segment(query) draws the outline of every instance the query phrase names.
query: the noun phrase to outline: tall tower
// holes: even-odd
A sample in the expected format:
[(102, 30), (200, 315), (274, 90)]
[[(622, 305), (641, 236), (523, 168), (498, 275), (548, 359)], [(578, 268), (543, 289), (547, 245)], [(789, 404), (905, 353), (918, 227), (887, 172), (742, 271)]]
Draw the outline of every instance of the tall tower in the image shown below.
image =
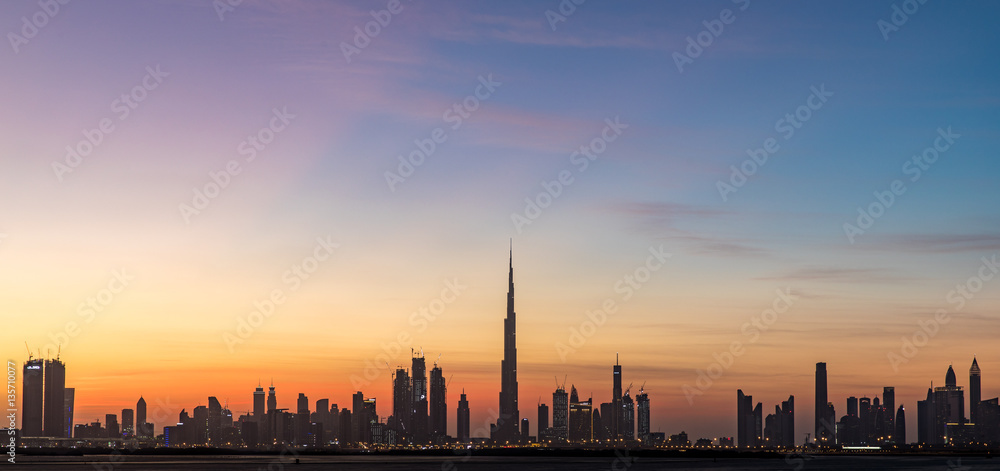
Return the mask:
[[(146, 427), (147, 409), (147, 404), (141, 395), (140, 398), (137, 402), (136, 409), (136, 434), (138, 437), (145, 438), (152, 435), (150, 430), (148, 431)], [(151, 433), (147, 436), (147, 431)]]
[(275, 387), (272, 380), (271, 386), (270, 384), (269, 389), (267, 400), (267, 412), (269, 413), (273, 411), (277, 410), (277, 406), (276, 397)]
[(507, 313), (504, 323), (504, 354), (501, 366), (501, 390), (499, 396), (499, 416), (496, 426), (496, 436), (493, 437), (494, 441), (518, 441), (519, 437), (518, 428), (520, 421), (518, 407), (517, 361), (516, 338), (516, 316), (514, 308), (514, 290), (512, 260), (512, 245), (509, 257), (509, 283), (507, 301)]
[(73, 419), (75, 404), (75, 388), (65, 388), (64, 401), (64, 414), (63, 412), (64, 424), (63, 429), (64, 437), (72, 438), (73, 434)]
[(411, 364), (412, 385), (411, 390), (411, 401), (412, 405), (411, 424), (412, 437), (415, 443), (425, 443), (428, 438), (428, 384), (425, 358), (421, 352), (419, 356), (412, 357)]
[(22, 435), (28, 437), (41, 437), (43, 433), (44, 371), (44, 361), (40, 359), (30, 359), (23, 365), (22, 388)]
[(411, 418), (413, 409), (409, 373), (405, 368), (400, 367), (395, 372), (393, 379), (393, 408), (391, 428), (396, 431), (398, 441), (404, 443), (408, 440), (412, 431), (411, 424)]
[(44, 379), (43, 434), (48, 437), (65, 437), (65, 364), (59, 360), (45, 360)]
[(469, 404), (463, 388), (458, 404), (457, 415), (457, 438), (460, 443), (468, 443), (470, 440), (470, 413)]
[(833, 418), (829, 416), (827, 381), (827, 371), (825, 362), (820, 362), (816, 364), (815, 378), (815, 443), (820, 446), (829, 446), (834, 444), (833, 429)]
[(443, 376), (443, 370), (435, 363), (431, 371), (430, 380), (430, 398), (429, 402), (430, 432), (431, 437), (436, 440), (447, 436), (447, 401), (446, 382)]
[(884, 435), (888, 437), (886, 441), (889, 443), (896, 443), (895, 428), (894, 422), (896, 411), (894, 397), (894, 387), (883, 387), (882, 405), (885, 411), (884, 414)]
[(618, 356), (616, 353), (616, 363), (613, 368), (613, 381), (612, 404), (613, 415), (610, 419), (610, 425), (609, 430), (613, 440), (619, 440), (623, 438), (622, 415), (622, 389), (621, 366), (618, 361)]
[(978, 407), (981, 400), (981, 371), (975, 358), (975, 356), (970, 369), (969, 396), (970, 421), (974, 424), (979, 425), (979, 414)]
[(263, 388), (259, 382), (253, 394), (253, 420), (258, 423), (258, 433), (262, 433), (264, 428), (263, 426), (265, 419), (265, 393)]
[(644, 443), (648, 443), (650, 432), (650, 415), (648, 394), (644, 392), (643, 388), (640, 388), (640, 391), (636, 398), (637, 405), (638, 425), (638, 439)]

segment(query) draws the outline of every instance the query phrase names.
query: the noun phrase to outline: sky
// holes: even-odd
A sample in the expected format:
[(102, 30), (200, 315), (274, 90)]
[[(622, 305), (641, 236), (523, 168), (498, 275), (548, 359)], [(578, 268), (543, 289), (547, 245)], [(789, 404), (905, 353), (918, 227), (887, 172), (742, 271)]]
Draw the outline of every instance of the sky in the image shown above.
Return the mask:
[(916, 404), (953, 364), (964, 387), (974, 354), (983, 370), (983, 399), (1000, 396), (999, 281), (992, 282), (1000, 249), (999, 171), (1000, 73), (996, 2), (876, 1), (814, 2), (762, 1), (646, 2), (469, 1), (241, 2), (163, 0), (140, 2), (0, 2), (0, 63), (0, 303), (3, 307), (2, 356), (19, 364), (32, 355), (65, 360), (68, 386), (76, 388), (76, 423), (92, 422), (146, 399), (157, 431), (214, 395), (238, 415), (250, 409), (254, 387), (274, 383), (280, 407), (293, 407), (297, 393), (349, 407), (353, 391), (377, 398), (379, 416), (391, 414), (390, 369), (409, 365), (412, 348), (443, 368), (448, 385), (449, 432), (454, 435), (458, 394), (469, 395), (473, 435), (484, 436), (498, 403), (510, 244), (513, 248), (521, 413), (535, 434), (536, 410), (563, 381), (598, 403), (611, 401), (612, 366), (618, 356), (626, 385), (650, 394), (653, 431), (709, 438), (735, 435), (737, 388), (770, 410), (791, 394), (796, 398), (796, 444), (813, 430), (814, 363), (827, 362), (831, 399), (840, 418), (848, 396), (880, 396), (887, 385), (907, 411), (908, 437), (916, 438)]

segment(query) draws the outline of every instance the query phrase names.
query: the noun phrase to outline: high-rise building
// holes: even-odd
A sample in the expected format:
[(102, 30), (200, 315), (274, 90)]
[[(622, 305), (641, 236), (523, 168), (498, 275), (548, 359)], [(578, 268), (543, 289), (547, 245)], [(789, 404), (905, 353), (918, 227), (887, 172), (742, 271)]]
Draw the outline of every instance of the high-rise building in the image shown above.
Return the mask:
[(211, 444), (216, 445), (220, 443), (221, 435), (222, 413), (222, 406), (216, 397), (210, 396), (208, 399), (208, 442)]
[(120, 438), (119, 424), (118, 423), (116, 414), (106, 414), (105, 427), (106, 433), (107, 438), (113, 439)]
[(299, 393), (296, 402), (296, 412), (294, 420), (294, 440), (297, 445), (301, 446), (305, 445), (309, 442), (310, 420), (309, 401), (307, 396), (303, 393)]
[(886, 438), (886, 443), (896, 443), (895, 438), (895, 412), (894, 387), (883, 387), (882, 405), (884, 412), (884, 424), (883, 433)]
[(436, 441), (447, 436), (447, 385), (441, 368), (435, 363), (431, 371), (430, 382), (429, 414), (430, 418), (430, 435), (432, 439)]
[(854, 396), (847, 397), (847, 415), (850, 416), (858, 417), (859, 411), (859, 403), (858, 398)]
[(59, 360), (45, 360), (44, 377), (44, 390), (43, 423), (43, 435), (49, 437), (66, 437), (65, 422), (65, 364)]
[(44, 361), (40, 359), (30, 359), (23, 365), (22, 386), (22, 435), (28, 437), (38, 437), (43, 436), (43, 417), (44, 389)]
[(322, 431), (322, 435), (324, 442), (332, 437), (332, 425), (329, 418), (330, 412), (329, 399), (318, 399), (315, 404), (316, 408), (313, 414), (314, 419), (311, 421), (319, 424)]
[(428, 440), (428, 429), (429, 425), (428, 408), (428, 384), (425, 359), (422, 352), (411, 358), (411, 369), (412, 381), (411, 392), (412, 410), (410, 422), (412, 430), (412, 440), (416, 443), (426, 443)]
[(145, 401), (142, 395), (137, 402), (136, 409), (136, 414), (137, 430), (140, 424), (146, 423), (147, 411), (147, 406)]
[(457, 416), (457, 438), (460, 443), (470, 443), (470, 413), (469, 404), (465, 393), (463, 389), (458, 403)]
[(980, 424), (978, 409), (979, 402), (981, 401), (981, 372), (975, 356), (970, 369), (969, 396), (969, 401), (970, 421), (974, 424)]
[(905, 413), (903, 405), (900, 405), (895, 415), (894, 424), (894, 428), (893, 443), (898, 444), (906, 444), (906, 434)]
[(871, 399), (867, 397), (862, 397), (859, 401), (860, 436), (861, 444), (868, 445), (872, 444), (871, 439), (873, 434), (872, 427), (873, 420), (872, 418)]
[(340, 433), (338, 437), (339, 443), (342, 445), (346, 445), (354, 442), (353, 431), (353, 419), (351, 411), (346, 408), (340, 410), (340, 421), (339, 425)]
[(965, 424), (964, 395), (963, 387), (957, 386), (956, 375), (951, 365), (946, 373), (945, 386), (934, 388), (933, 398), (935, 419), (933, 431), (932, 443), (937, 444), (945, 443), (946, 431), (949, 424), (961, 425)]
[(366, 417), (366, 413), (364, 403), (364, 396), (361, 391), (357, 391), (352, 397), (352, 404), (353, 410), (351, 418), (352, 426), (352, 435), (355, 442), (368, 443), (368, 437), (370, 434), (370, 420)]
[(795, 446), (794, 442), (795, 432), (794, 396), (790, 395), (788, 399), (782, 402), (780, 411), (782, 419), (781, 420), (781, 438), (780, 445), (789, 448), (794, 448)]
[[(758, 446), (757, 438), (758, 434), (757, 420), (751, 395), (745, 395), (740, 388), (737, 392), (737, 446), (741, 448), (753, 448)], [(762, 408), (759, 402), (757, 408)]]
[(277, 406), (276, 395), (275, 387), (272, 380), (272, 382), (269, 387), (268, 395), (267, 400), (267, 412), (269, 413), (272, 411), (277, 410)]
[(936, 412), (934, 404), (934, 396), (932, 388), (928, 388), (926, 399), (917, 402), (918, 426), (918, 443), (923, 444), (940, 444), (944, 442), (936, 431)]
[(516, 337), (516, 315), (514, 307), (514, 289), (511, 246), (509, 258), (509, 283), (507, 299), (507, 313), (504, 322), (504, 353), (501, 365), (501, 390), (499, 396), (499, 416), (494, 428), (495, 433), (492, 439), (496, 442), (519, 442), (518, 425), (520, 421), (518, 403), (517, 360)]
[[(200, 405), (194, 408), (192, 420), (193, 428), (193, 432), (189, 432), (194, 444), (207, 444), (208, 440), (209, 416), (208, 407)], [(143, 402), (142, 412), (141, 417), (145, 417), (145, 403)]]
[(634, 440), (635, 436), (635, 412), (634, 401), (630, 396), (630, 392), (626, 391), (622, 398), (621, 423), (621, 435), (623, 440)]
[(568, 395), (564, 388), (559, 386), (553, 394), (552, 425), (552, 439), (556, 441), (564, 441), (568, 440), (568, 436), (569, 426), (568, 422), (569, 404)]
[(253, 394), (253, 419), (259, 424), (258, 428), (262, 429), (266, 413), (265, 404), (265, 393), (263, 388), (259, 382)]
[(640, 389), (640, 393), (636, 396), (638, 423), (638, 439), (645, 444), (649, 441), (650, 427), (650, 414), (648, 394), (645, 393), (643, 389)]
[(816, 363), (815, 380), (815, 443), (820, 446), (830, 446), (834, 445), (834, 426), (835, 416), (831, 413), (832, 407), (829, 403), (828, 399), (827, 378), (827, 370), (825, 361)]
[(586, 443), (592, 441), (592, 426), (593, 422), (592, 411), (593, 408), (591, 398), (581, 402), (575, 387), (571, 387), (569, 410), (569, 441), (572, 443)]
[(613, 375), (612, 410), (613, 416), (609, 418), (605, 417), (604, 420), (608, 421), (609, 429), (613, 440), (619, 440), (623, 439), (622, 420), (622, 371), (616, 353), (616, 363), (613, 367)]
[(549, 427), (549, 408), (546, 404), (540, 403), (538, 404), (537, 425), (537, 438), (538, 442), (542, 442), (545, 438), (546, 431)]
[(408, 442), (411, 434), (411, 420), (413, 412), (410, 378), (408, 372), (405, 368), (398, 368), (395, 373), (393, 379), (393, 405), (392, 422), (389, 426), (397, 432), (397, 439), (401, 442)]
[(65, 388), (64, 401), (64, 437), (68, 438), (72, 437), (74, 425), (73, 416), (74, 416), (75, 394), (75, 388)]
[[(134, 409), (122, 409), (121, 413), (122, 421), (122, 434), (124, 438), (132, 438), (135, 434)], [(179, 423), (183, 423), (181, 420)]]

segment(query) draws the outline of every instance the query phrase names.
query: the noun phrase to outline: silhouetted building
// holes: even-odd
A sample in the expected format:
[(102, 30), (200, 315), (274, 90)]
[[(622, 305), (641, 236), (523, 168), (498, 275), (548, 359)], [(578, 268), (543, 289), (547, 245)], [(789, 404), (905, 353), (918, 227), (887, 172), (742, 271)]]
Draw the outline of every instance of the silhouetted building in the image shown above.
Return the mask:
[(618, 440), (623, 439), (622, 420), (622, 375), (621, 366), (618, 361), (618, 357), (616, 353), (616, 363), (613, 367), (612, 413), (612, 417), (604, 417), (604, 421), (608, 421), (608, 426), (613, 439)]
[(594, 439), (603, 442), (610, 442), (614, 440), (614, 437), (611, 431), (610, 424), (610, 418), (614, 416), (614, 404), (609, 402), (600, 404), (599, 411), (595, 411), (595, 415), (599, 416), (596, 422), (594, 433)]
[(861, 444), (865, 445), (869, 445), (872, 443), (871, 439), (873, 434), (872, 431), (873, 418), (872, 416), (871, 399), (867, 397), (862, 397), (859, 402), (860, 435)]
[(835, 439), (834, 425), (835, 417), (832, 406), (828, 400), (827, 371), (826, 362), (820, 362), (816, 364), (815, 379), (815, 426), (814, 435), (816, 444), (820, 446), (829, 446), (834, 445)]
[(882, 405), (882, 411), (884, 415), (883, 424), (883, 436), (886, 443), (896, 443), (895, 424), (894, 426), (896, 412), (894, 396), (894, 387), (883, 387)]
[(65, 364), (59, 360), (45, 360), (44, 376), (45, 380), (44, 388), (43, 427), (44, 436), (51, 437), (66, 437), (65, 424)]
[(858, 398), (854, 396), (847, 397), (847, 416), (859, 417), (859, 403)]
[(207, 426), (208, 430), (207, 435), (208, 439), (208, 443), (217, 446), (219, 445), (221, 436), (222, 410), (222, 406), (216, 397), (210, 396), (208, 399), (208, 422)]
[(934, 444), (943, 444), (943, 434), (935, 433), (936, 427), (936, 409), (934, 403), (934, 398), (933, 391), (930, 387), (927, 392), (926, 399), (917, 403), (918, 415), (918, 443), (931, 445)]
[(517, 367), (516, 330), (516, 315), (514, 305), (514, 287), (511, 249), (509, 261), (509, 283), (507, 301), (507, 314), (504, 320), (504, 353), (501, 365), (501, 390), (499, 396), (499, 416), (497, 422), (493, 428), (494, 433), (492, 437), (493, 441), (498, 443), (519, 441), (518, 427), (519, 421)]
[(580, 401), (575, 387), (571, 387), (569, 410), (569, 441), (573, 443), (582, 443), (592, 441), (592, 403), (590, 399), (584, 401)]
[(975, 356), (970, 369), (969, 396), (969, 417), (971, 422), (978, 425), (980, 423), (978, 411), (978, 407), (981, 400), (981, 372)]
[(340, 445), (346, 445), (354, 443), (353, 430), (353, 419), (351, 411), (346, 408), (340, 410), (340, 420), (339, 427), (340, 433), (338, 438)]
[(65, 388), (63, 413), (64, 419), (63, 436), (68, 438), (72, 437), (74, 425), (73, 417), (74, 419), (75, 397), (75, 388)]
[(932, 432), (935, 436), (932, 443), (945, 443), (948, 436), (947, 429), (950, 424), (961, 425), (965, 424), (964, 392), (962, 387), (957, 386), (957, 379), (953, 369), (950, 365), (946, 375), (945, 387), (934, 387), (935, 426)]
[(622, 398), (621, 404), (622, 410), (620, 419), (621, 423), (621, 438), (624, 440), (634, 440), (635, 436), (635, 407), (629, 391), (626, 391)]
[(136, 435), (141, 438), (153, 438), (153, 424), (147, 422), (147, 406), (143, 397), (142, 397), (137, 401), (136, 410)]
[(428, 439), (428, 428), (429, 424), (428, 409), (428, 387), (425, 361), (422, 352), (417, 356), (413, 356), (411, 364), (412, 384), (411, 390), (413, 410), (411, 416), (412, 438), (415, 443), (426, 443)]
[(538, 407), (537, 422), (538, 437), (537, 438), (540, 443), (547, 439), (546, 434), (549, 433), (549, 407), (545, 404), (539, 403)]
[(563, 387), (558, 387), (553, 394), (552, 425), (552, 435), (551, 439), (557, 441), (564, 441), (568, 440), (568, 436), (569, 426), (568, 421), (569, 405), (568, 394)]
[(520, 436), (522, 443), (528, 443), (530, 440), (530, 426), (528, 418), (522, 418), (520, 426)]
[(134, 437), (135, 433), (134, 410), (132, 409), (122, 409), (121, 413), (122, 421), (122, 434), (124, 438), (129, 438)]
[(644, 443), (649, 442), (650, 424), (650, 412), (648, 395), (641, 388), (639, 394), (636, 398), (637, 404), (638, 426), (638, 439)]
[(266, 416), (266, 398), (264, 390), (260, 382), (253, 393), (253, 419), (257, 427), (256, 442), (261, 442), (265, 428)]
[(457, 416), (457, 438), (460, 443), (470, 443), (470, 413), (469, 404), (465, 393), (463, 389), (458, 403)]
[(296, 402), (296, 412), (294, 420), (294, 440), (295, 444), (301, 446), (309, 444), (311, 440), (309, 436), (311, 423), (310, 418), (310, 412), (308, 407), (309, 403), (308, 397), (303, 393), (299, 393)]
[(763, 420), (760, 416), (762, 412), (762, 406), (760, 402), (754, 408), (752, 396), (743, 394), (742, 390), (737, 390), (737, 446), (741, 448), (754, 448), (760, 445), (759, 438), (762, 433)]
[(30, 359), (23, 365), (22, 384), (22, 436), (29, 437), (38, 437), (43, 436), (43, 419), (44, 387), (44, 361), (40, 359)]
[(430, 431), (431, 438), (436, 442), (441, 439), (447, 436), (447, 385), (441, 368), (435, 363), (431, 371), (430, 382), (430, 397), (429, 401)]
[(194, 408), (191, 420), (193, 426), (190, 432), (190, 436), (192, 440), (192, 444), (198, 444), (202, 445), (208, 443), (209, 415), (209, 411), (208, 407), (199, 405)]
[(397, 368), (393, 378), (393, 407), (392, 419), (389, 426), (397, 431), (397, 439), (402, 442), (409, 441), (412, 432), (411, 421), (413, 414), (413, 405), (409, 372), (404, 368)]
[(982, 424), (979, 431), (980, 440), (993, 446), (1000, 445), (1000, 400), (994, 398), (979, 402), (979, 409), (978, 413)]
[(906, 444), (906, 428), (904, 407), (900, 405), (895, 415), (894, 422), (893, 443), (898, 444)]
[[(322, 442), (315, 445), (314, 446), (326, 445), (324, 443), (334, 436), (332, 432), (333, 428), (331, 421), (329, 399), (318, 399), (315, 404), (316, 408), (311, 417), (314, 417), (312, 421), (319, 424), (322, 431)], [(312, 438), (319, 438), (314, 433)]]
[(106, 433), (107, 438), (113, 439), (120, 438), (119, 424), (118, 423), (116, 414), (106, 414), (105, 427)]

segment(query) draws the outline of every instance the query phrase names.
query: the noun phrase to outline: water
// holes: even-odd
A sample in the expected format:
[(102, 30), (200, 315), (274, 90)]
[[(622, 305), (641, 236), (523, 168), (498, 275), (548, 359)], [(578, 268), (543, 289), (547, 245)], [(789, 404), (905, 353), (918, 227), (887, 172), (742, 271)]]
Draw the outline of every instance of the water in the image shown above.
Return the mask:
[(586, 471), (595, 470), (627, 471), (662, 470), (782, 470), (805, 471), (840, 470), (940, 470), (963, 471), (1000, 470), (1000, 458), (940, 456), (795, 456), (771, 458), (709, 458), (599, 457), (506, 457), (484, 456), (465, 457), (417, 456), (302, 456), (296, 458), (288, 456), (154, 456), (88, 455), (80, 457), (19, 456), (17, 460), (19, 466), (31, 470), (150, 471), (182, 469), (192, 471), (219, 471), (242, 470), (269, 471), (308, 471), (327, 470), (346, 471), (365, 470), (388, 471), (418, 470), (437, 471), (497, 471), (502, 470), (525, 471), (560, 470)]

